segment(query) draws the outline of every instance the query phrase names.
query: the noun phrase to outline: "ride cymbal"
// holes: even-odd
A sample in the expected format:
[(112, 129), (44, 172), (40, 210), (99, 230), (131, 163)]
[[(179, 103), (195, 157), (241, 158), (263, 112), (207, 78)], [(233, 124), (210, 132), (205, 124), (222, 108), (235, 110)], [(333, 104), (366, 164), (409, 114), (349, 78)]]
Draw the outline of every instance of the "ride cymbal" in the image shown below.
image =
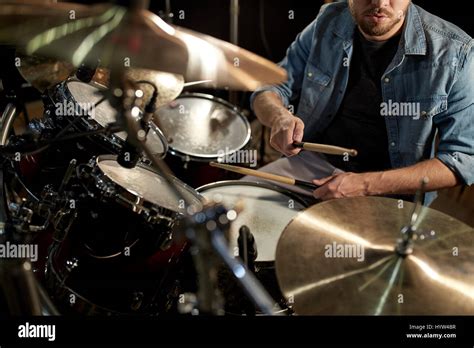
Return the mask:
[(474, 315), (474, 229), (442, 213), (429, 208), (423, 208), (420, 223), (413, 241), (412, 251), (404, 255), (396, 251), (397, 242), (401, 235), (400, 230), (409, 223), (414, 204), (386, 198), (363, 197), (334, 200), (315, 205), (297, 215), (285, 229), (278, 244), (276, 255), (276, 271), (281, 290), (298, 315)]

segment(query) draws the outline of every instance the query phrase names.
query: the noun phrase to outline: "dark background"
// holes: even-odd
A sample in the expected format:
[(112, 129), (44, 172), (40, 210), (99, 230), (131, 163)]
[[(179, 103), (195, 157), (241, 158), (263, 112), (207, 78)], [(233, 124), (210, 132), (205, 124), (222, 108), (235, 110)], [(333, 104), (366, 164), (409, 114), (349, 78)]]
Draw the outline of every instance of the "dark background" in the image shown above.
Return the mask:
[[(284, 57), (286, 49), (298, 33), (316, 17), (323, 0), (240, 0), (240, 36), (239, 45), (276, 62)], [(171, 0), (172, 11), (176, 13), (181, 10), (185, 10), (185, 20), (174, 17), (174, 24), (182, 26), (229, 41), (229, 26), (230, 0)], [(456, 0), (452, 1), (417, 0), (413, 2), (426, 10), (443, 18), (459, 26), (469, 34), (474, 37), (474, 15), (467, 7), (467, 2)], [(156, 12), (165, 8), (165, 0), (152, 1), (151, 10)], [(263, 13), (263, 30), (271, 52), (266, 51), (263, 45), (261, 19)], [(290, 10), (294, 10), (295, 20), (289, 20), (288, 16)]]
[[(239, 37), (238, 45), (273, 61), (278, 62), (284, 57), (287, 48), (301, 30), (315, 19), (324, 0), (240, 0)], [(184, 27), (219, 38), (230, 42), (230, 0), (170, 0), (172, 13), (174, 13), (173, 25)], [(468, 9), (467, 2), (458, 0), (452, 1), (414, 0), (415, 4), (419, 5), (426, 10), (443, 18), (459, 26), (470, 35), (474, 37), (474, 14)], [(166, 0), (150, 0), (150, 10), (158, 14), (165, 10)], [(238, 97), (237, 105), (248, 110), (249, 93), (240, 93)], [(88, 0), (71, 0), (75, 2), (90, 4), (104, 2), (118, 3), (126, 6), (131, 0), (98, 1)], [(227, 99), (227, 92), (221, 91), (192, 89), (196, 92), (205, 92)], [(289, 11), (294, 11), (294, 20), (289, 19)], [(184, 20), (179, 17), (180, 11), (184, 11)]]

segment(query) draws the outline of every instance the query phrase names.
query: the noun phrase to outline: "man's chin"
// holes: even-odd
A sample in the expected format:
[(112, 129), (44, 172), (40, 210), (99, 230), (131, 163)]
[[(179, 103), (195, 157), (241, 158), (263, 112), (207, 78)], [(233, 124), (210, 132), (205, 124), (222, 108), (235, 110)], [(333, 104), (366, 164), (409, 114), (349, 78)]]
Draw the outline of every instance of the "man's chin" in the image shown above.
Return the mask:
[(363, 32), (367, 35), (375, 37), (382, 36), (383, 36), (390, 32), (390, 30), (395, 26), (379, 25), (370, 25), (364, 24), (359, 26)]

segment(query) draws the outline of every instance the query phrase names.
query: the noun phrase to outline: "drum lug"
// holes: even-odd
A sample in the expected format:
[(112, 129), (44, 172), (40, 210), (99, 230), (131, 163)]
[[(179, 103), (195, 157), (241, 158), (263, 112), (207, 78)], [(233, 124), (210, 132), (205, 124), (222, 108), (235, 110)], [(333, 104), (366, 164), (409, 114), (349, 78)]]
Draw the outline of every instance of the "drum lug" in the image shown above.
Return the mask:
[(63, 241), (66, 235), (67, 235), (77, 216), (77, 212), (69, 210), (70, 209), (64, 210), (62, 209), (58, 211), (54, 217), (53, 224), (55, 232), (53, 236), (53, 239), (59, 242)]
[(66, 263), (66, 269), (69, 275), (72, 271), (78, 267), (79, 267), (79, 260), (75, 257), (72, 258), (67, 260)]
[(188, 169), (189, 161), (190, 163), (191, 159), (189, 155), (186, 155), (184, 159), (183, 167), (186, 171)]
[(130, 306), (131, 310), (136, 311), (138, 311), (141, 307), (143, 302), (144, 296), (143, 292), (142, 292), (137, 291), (132, 294), (132, 301)]
[(170, 233), (169, 232), (161, 243), (160, 248), (163, 252), (164, 251), (170, 248), (172, 244), (173, 238), (172, 234)]

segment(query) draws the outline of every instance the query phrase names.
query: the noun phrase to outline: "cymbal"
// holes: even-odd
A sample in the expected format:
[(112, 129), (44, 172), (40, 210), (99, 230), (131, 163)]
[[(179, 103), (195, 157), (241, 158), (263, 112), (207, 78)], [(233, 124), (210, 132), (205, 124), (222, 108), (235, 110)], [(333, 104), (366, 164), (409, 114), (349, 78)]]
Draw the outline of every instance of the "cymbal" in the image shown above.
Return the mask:
[[(184, 77), (180, 75), (146, 69), (132, 68), (127, 68), (125, 71), (125, 75), (127, 79), (133, 82), (146, 81), (152, 82), (158, 88), (158, 96), (155, 105), (158, 107), (166, 105), (177, 98), (182, 92), (184, 85)], [(94, 76), (93, 80), (105, 86), (109, 87), (110, 73), (110, 69), (99, 68)], [(142, 99), (144, 103), (148, 102), (153, 93), (153, 88), (148, 84), (142, 83), (138, 85), (144, 94)]]
[(275, 64), (246, 50), (220, 40), (190, 30), (168, 25), (158, 16), (146, 10), (128, 10), (124, 7), (109, 5), (100, 5), (88, 6), (66, 3), (44, 5), (2, 4), (0, 11), (0, 42), (14, 44), (18, 47), (24, 47), (28, 55), (39, 55), (73, 63), (76, 67), (83, 63), (95, 65), (99, 59), (101, 66), (111, 69), (121, 69), (125, 67), (141, 68), (166, 72), (183, 76), (187, 81), (212, 80), (211, 86), (236, 90), (253, 90), (263, 85), (280, 83), (286, 80), (286, 71)]
[[(43, 92), (47, 89), (65, 80), (69, 77), (73, 75), (76, 69), (71, 63), (60, 61), (50, 58), (35, 56), (28, 56), (21, 54), (17, 54), (20, 63), (18, 69), (23, 78), (39, 91)], [(129, 68), (125, 70), (126, 79), (136, 82), (146, 80), (155, 84), (158, 90), (158, 97), (155, 104), (158, 107), (165, 105), (177, 98), (183, 90), (184, 84), (184, 78), (179, 75), (151, 70)], [(109, 87), (110, 72), (109, 69), (98, 67), (92, 80), (104, 86)], [(140, 84), (139, 87), (144, 92), (143, 101), (147, 102), (153, 93), (153, 88), (147, 84)]]
[(47, 89), (63, 81), (69, 77), (75, 69), (73, 65), (70, 63), (59, 61), (51, 58), (35, 56), (28, 56), (20, 54), (17, 54), (20, 64), (18, 65), (18, 69), (23, 78), (31, 84), (35, 88), (41, 92), (43, 92)]
[(405, 201), (400, 208), (399, 201), (387, 198), (361, 197), (329, 201), (312, 206), (295, 217), (285, 229), (280, 238), (276, 253), (276, 273), (282, 291), (298, 315), (474, 315), (474, 229), (442, 213), (429, 208), (423, 208), (412, 252), (402, 256), (396, 252), (397, 239), (401, 237), (400, 230), (409, 223), (414, 204)]

